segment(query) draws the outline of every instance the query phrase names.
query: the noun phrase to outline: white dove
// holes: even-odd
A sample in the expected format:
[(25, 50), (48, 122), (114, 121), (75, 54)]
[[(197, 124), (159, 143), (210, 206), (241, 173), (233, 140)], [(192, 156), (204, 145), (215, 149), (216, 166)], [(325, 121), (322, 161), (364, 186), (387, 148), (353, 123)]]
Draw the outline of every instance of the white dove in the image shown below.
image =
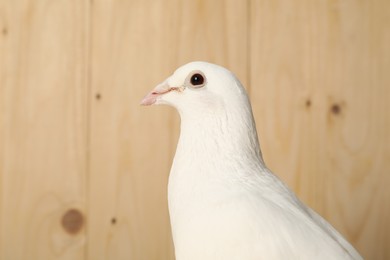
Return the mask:
[(299, 259), (363, 259), (355, 249), (333, 227), (314, 211), (302, 203), (290, 189), (265, 166), (262, 158), (250, 102), (245, 90), (237, 78), (228, 70), (220, 66), (204, 62), (191, 62), (177, 69), (174, 74), (160, 84), (141, 101), (142, 105), (165, 104), (175, 107), (179, 112), (181, 119), (181, 133), (169, 178), (168, 191), (169, 210), (176, 257), (177, 260), (222, 260)]

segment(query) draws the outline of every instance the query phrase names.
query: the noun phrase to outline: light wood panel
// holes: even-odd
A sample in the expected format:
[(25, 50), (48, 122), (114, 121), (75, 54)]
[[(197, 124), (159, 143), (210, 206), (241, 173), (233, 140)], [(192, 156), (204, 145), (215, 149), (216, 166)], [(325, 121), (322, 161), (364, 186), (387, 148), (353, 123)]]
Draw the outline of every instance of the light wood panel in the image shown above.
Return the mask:
[[(48, 259), (84, 259), (85, 234), (79, 213), (85, 214), (86, 176), (86, 87), (85, 76), (87, 67), (86, 52), (86, 41), (87, 5), (80, 0), (38, 1), (12, 1), (0, 0), (0, 260)], [(67, 228), (68, 233), (62, 225), (62, 220)], [(75, 208), (79, 211), (67, 211)]]
[(92, 83), (94, 99), (91, 104), (92, 119), (91, 124), (91, 150), (89, 208), (90, 219), (88, 229), (89, 236), (88, 259), (174, 259), (167, 207), (167, 181), (179, 131), (178, 116), (173, 109), (165, 107), (140, 108), (139, 102), (146, 93), (172, 73), (176, 67), (194, 59), (207, 60), (220, 63), (233, 69), (245, 80), (247, 59), (246, 3), (227, 1), (104, 1), (96, 0), (93, 5)]
[(389, 111), (390, 93), (390, 51), (390, 1), (313, 1), (307, 0), (291, 1), (252, 0), (251, 25), (251, 93), (265, 160), (271, 168), (297, 192), (302, 199), (323, 215), (348, 238), (367, 259), (390, 259), (390, 195), (388, 188), (390, 181), (389, 169), (390, 125)]
[(197, 1), (162, 0), (82, 0), (26, 0), (14, 1), (0, 0), (0, 260), (39, 259), (174, 259), (167, 208), (166, 185), (179, 131), (179, 117), (173, 109), (165, 107), (139, 107), (139, 102), (144, 95), (181, 65), (192, 60), (204, 60), (220, 64), (234, 71), (250, 92), (265, 160), (272, 169), (295, 190), (302, 199), (323, 215), (347, 237), (367, 259), (390, 259), (390, 193), (387, 188), (390, 184), (390, 73), (390, 2), (385, 0), (361, 1), (260, 0), (238, 1), (233, 0)]

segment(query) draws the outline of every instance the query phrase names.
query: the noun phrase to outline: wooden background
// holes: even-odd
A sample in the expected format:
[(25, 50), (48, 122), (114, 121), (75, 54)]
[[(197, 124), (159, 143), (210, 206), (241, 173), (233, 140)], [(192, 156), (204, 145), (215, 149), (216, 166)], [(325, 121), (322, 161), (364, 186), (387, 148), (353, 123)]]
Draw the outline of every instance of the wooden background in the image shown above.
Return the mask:
[(140, 108), (139, 101), (153, 87), (168, 76), (177, 67), (191, 60), (206, 60), (223, 65), (234, 71), (248, 89), (251, 97), (265, 160), (271, 169), (290, 185), (301, 198), (324, 216), (351, 241), (366, 259), (390, 259), (390, 0), (250, 0), (246, 1), (224, 0), (207, 1), (151, 0), (0, 0), (0, 260), (31, 260), (70, 259), (74, 260), (127, 259), (153, 260), (174, 258), (167, 208), (166, 189), (168, 173), (178, 137), (179, 117), (173, 109), (166, 107)]

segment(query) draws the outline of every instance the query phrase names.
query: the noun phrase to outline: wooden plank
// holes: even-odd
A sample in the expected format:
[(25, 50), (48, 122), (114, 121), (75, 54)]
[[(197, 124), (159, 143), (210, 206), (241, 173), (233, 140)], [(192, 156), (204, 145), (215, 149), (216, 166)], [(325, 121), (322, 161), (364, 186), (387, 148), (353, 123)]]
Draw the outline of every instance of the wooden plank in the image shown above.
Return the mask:
[(388, 71), (390, 67), (390, 2), (378, 0), (370, 1), (319, 1), (299, 0), (295, 1), (253, 0), (251, 4), (251, 93), (265, 160), (271, 168), (295, 190), (303, 200), (323, 215), (354, 244), (366, 259), (390, 259), (390, 194), (388, 190), (390, 179), (388, 172), (390, 165), (390, 105), (390, 75)]
[[(0, 260), (84, 259), (85, 243), (85, 234), (81, 216), (77, 213), (85, 214), (86, 178), (86, 130), (87, 94), (86, 73), (87, 65), (86, 46), (87, 8), (86, 1), (73, 0), (45, 1), (14, 1), (0, 0)], [(79, 211), (67, 211), (75, 208)]]
[(131, 0), (111, 1), (95, 0), (93, 6), (92, 19), (93, 35), (92, 58), (92, 81), (94, 100), (91, 104), (92, 119), (91, 124), (91, 152), (89, 198), (89, 217), (88, 228), (89, 236), (88, 259), (94, 260), (105, 259), (174, 259), (168, 216), (166, 188), (169, 170), (175, 149), (179, 130), (177, 114), (171, 108), (161, 107), (144, 108), (139, 106), (140, 99), (157, 84), (164, 80), (177, 67), (191, 60), (206, 60), (219, 63), (232, 69), (245, 81), (247, 59), (246, 2), (228, 1), (181, 1), (165, 0), (151, 1)]

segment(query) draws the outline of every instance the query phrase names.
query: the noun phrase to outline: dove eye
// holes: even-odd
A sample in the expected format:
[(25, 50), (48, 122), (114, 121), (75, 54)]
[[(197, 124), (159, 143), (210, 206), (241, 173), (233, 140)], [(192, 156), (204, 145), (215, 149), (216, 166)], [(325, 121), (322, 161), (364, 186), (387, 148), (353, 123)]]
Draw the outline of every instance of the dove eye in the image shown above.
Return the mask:
[(191, 87), (196, 88), (200, 88), (204, 86), (206, 82), (205, 77), (202, 72), (198, 71), (191, 73), (189, 79), (188, 78), (188, 83), (189, 83)]
[(197, 73), (198, 74), (194, 74), (191, 78), (191, 84), (194, 85), (202, 85), (204, 81), (204, 79), (202, 75)]

